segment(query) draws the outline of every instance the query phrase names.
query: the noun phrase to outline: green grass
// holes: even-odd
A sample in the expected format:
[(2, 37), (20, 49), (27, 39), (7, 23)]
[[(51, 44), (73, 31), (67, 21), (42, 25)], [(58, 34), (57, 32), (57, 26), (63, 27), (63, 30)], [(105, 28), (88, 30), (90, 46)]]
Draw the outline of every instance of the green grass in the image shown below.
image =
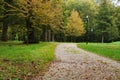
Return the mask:
[(56, 46), (56, 43), (50, 43), (44, 42), (37, 44), (25, 45), (21, 43), (23, 42), (19, 42), (15, 41), (16, 42), (8, 42), (6, 43), (0, 42), (0, 80), (20, 80), (18, 79), (23, 80), (29, 80), (33, 77), (37, 76), (37, 74), (39, 75), (43, 75), (44, 71), (46, 70), (49, 65), (50, 62), (54, 60), (54, 50)]
[(120, 61), (120, 42), (115, 42), (111, 43), (89, 43), (87, 46), (86, 43), (79, 43), (78, 46), (80, 48), (84, 49), (84, 50), (92, 52), (97, 54), (100, 55), (110, 58), (115, 60)]

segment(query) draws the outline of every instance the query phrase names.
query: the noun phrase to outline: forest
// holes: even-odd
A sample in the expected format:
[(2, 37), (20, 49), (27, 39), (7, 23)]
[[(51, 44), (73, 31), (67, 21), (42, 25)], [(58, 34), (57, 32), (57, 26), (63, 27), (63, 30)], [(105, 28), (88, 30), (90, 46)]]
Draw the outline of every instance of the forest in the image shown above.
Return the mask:
[(120, 80), (120, 0), (0, 0), (0, 80)]
[(59, 42), (105, 42), (119, 41), (120, 39), (120, 7), (117, 1), (116, 2), (109, 0), (0, 0), (0, 40), (5, 42), (11, 40), (17, 40), (22, 41), (26, 44), (34, 43), (38, 43), (41, 41), (50, 42), (54, 41)]

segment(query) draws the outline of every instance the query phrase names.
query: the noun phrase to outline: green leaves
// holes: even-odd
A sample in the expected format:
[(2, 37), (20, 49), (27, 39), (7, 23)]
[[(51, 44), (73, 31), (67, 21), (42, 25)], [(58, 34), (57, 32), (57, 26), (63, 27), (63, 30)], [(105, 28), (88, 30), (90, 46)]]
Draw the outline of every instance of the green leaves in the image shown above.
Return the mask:
[(114, 6), (112, 4), (109, 0), (102, 0), (101, 4), (100, 2), (99, 10), (96, 21), (97, 21), (97, 26), (96, 26), (98, 30), (102, 31), (101, 32), (102, 39), (103, 41), (103, 37), (104, 39), (105, 37), (108, 42), (110, 39), (110, 41), (118, 38), (119, 32), (118, 34), (118, 30), (115, 23), (116, 19), (115, 12), (114, 13), (115, 9)]

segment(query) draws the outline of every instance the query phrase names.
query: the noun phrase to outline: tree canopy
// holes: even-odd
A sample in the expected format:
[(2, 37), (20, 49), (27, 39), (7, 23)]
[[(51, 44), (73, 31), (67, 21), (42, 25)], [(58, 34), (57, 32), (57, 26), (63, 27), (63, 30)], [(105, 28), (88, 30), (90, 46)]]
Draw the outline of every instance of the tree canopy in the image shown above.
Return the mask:
[[(24, 41), (24, 43), (37, 43), (40, 41), (70, 41), (71, 39), (70, 37), (77, 39), (73, 41), (88, 41), (86, 40), (93, 41), (100, 41), (104, 42), (105, 41), (107, 42), (120, 39), (119, 35), (120, 33), (120, 25), (119, 21), (120, 17), (119, 15), (120, 7), (115, 4), (114, 4), (112, 0), (0, 0), (0, 32), (1, 40), (4, 41), (12, 40), (16, 39)], [(88, 18), (85, 17), (88, 16)]]
[(82, 20), (79, 15), (78, 12), (73, 9), (71, 12), (71, 17), (70, 15), (69, 20), (66, 27), (65, 34), (67, 36), (80, 36), (85, 33), (85, 31)]

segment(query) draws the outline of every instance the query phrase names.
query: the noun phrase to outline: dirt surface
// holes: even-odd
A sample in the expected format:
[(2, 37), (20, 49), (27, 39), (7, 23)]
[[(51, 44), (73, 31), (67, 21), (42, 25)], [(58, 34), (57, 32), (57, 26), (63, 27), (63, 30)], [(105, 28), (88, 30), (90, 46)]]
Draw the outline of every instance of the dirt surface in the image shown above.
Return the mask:
[(85, 51), (81, 49), (77, 48), (77, 45), (73, 43), (68, 43), (68, 44), (63, 43), (63, 44), (58, 45), (56, 49), (55, 56), (56, 54), (56, 61), (54, 61), (51, 65), (50, 69), (49, 70), (45, 75), (45, 76), (42, 77), (44, 78), (37, 78), (34, 80), (120, 80), (120, 63), (117, 63), (117, 62), (107, 58), (99, 56), (89, 52)]

